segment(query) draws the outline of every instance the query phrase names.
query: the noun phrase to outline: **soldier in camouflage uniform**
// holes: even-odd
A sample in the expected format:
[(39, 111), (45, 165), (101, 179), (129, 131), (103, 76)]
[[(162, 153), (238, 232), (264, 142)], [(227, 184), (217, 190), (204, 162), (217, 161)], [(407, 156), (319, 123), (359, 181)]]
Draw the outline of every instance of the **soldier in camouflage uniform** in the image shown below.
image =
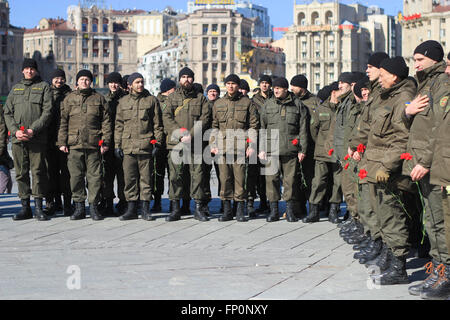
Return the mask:
[(70, 176), (70, 183), (73, 199), (75, 203), (75, 211), (70, 220), (80, 220), (86, 217), (85, 208), (86, 192), (85, 179), (87, 179), (89, 192), (88, 200), (90, 207), (90, 215), (93, 220), (102, 220), (103, 216), (98, 211), (102, 181), (101, 172), (101, 155), (108, 151), (111, 144), (112, 135), (111, 128), (109, 106), (104, 97), (91, 88), (93, 77), (91, 72), (87, 70), (81, 70), (76, 76), (77, 89), (68, 95), (62, 104), (61, 109), (60, 127), (58, 133), (58, 145), (61, 151), (68, 154), (68, 165)]
[[(32, 59), (24, 59), (22, 70), (24, 77), (18, 84), (14, 85), (7, 99), (4, 109), (5, 122), (12, 136), (12, 150), (19, 196), (22, 204), (22, 209), (12, 219), (17, 220), (32, 219), (32, 213), (30, 205), (30, 196), (33, 195), (35, 200), (35, 218), (41, 222), (50, 218), (44, 213), (42, 206), (43, 198), (47, 195), (48, 183), (47, 169), (45, 161), (45, 157), (48, 141), (48, 127), (51, 121), (52, 99), (50, 86), (40, 78), (36, 61)], [(32, 176), (32, 188), (30, 181), (30, 169)]]

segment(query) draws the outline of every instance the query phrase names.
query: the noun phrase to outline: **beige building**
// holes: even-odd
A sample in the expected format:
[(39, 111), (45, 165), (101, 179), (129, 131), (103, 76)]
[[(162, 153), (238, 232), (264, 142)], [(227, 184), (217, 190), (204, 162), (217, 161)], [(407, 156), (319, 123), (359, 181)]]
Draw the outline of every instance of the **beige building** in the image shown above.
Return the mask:
[(7, 95), (11, 89), (11, 87), (19, 81), (22, 77), (21, 70), (23, 59), (23, 38), (24, 30), (10, 25), (10, 9), (8, 1), (0, 0), (0, 66), (1, 70), (0, 77), (0, 95)]
[(141, 57), (151, 50), (161, 45), (165, 42), (178, 35), (177, 21), (185, 17), (185, 14), (180, 14), (170, 8), (166, 8), (163, 12), (156, 11), (146, 12), (134, 15), (130, 19), (129, 30), (137, 34), (137, 56)]
[(446, 56), (450, 50), (450, 0), (443, 0), (439, 1), (433, 0), (404, 0), (403, 14), (398, 16), (402, 26), (403, 40), (402, 38), (403, 55), (407, 62), (410, 68), (410, 74), (414, 74), (414, 68), (413, 53), (415, 48), (421, 43), (427, 40), (435, 40), (441, 43), (444, 48)]
[(366, 7), (359, 4), (346, 5), (336, 2), (319, 3), (315, 0), (308, 4), (294, 4), (294, 25), (289, 28), (285, 35), (286, 73), (288, 80), (297, 74), (304, 74), (309, 80), (310, 91), (316, 92), (324, 86), (336, 80), (342, 72), (351, 71), (365, 71), (368, 58), (373, 52), (384, 51), (393, 56), (401, 54), (401, 29), (393, 17), (384, 15), (383, 10), (375, 7)]
[(123, 25), (114, 22), (111, 10), (99, 9), (95, 6), (84, 8), (80, 6), (69, 6), (68, 11), (68, 20), (58, 19), (42, 19), (36, 28), (26, 30), (24, 38), (24, 54), (28, 57), (37, 57), (39, 62), (42, 66), (42, 75), (44, 79), (48, 80), (50, 72), (56, 67), (65, 70), (68, 84), (74, 87), (77, 72), (82, 69), (89, 69), (94, 74), (94, 87), (104, 87), (106, 78), (109, 73), (115, 71), (125, 74), (129, 74), (136, 71), (137, 66), (136, 43), (136, 34), (127, 30)]

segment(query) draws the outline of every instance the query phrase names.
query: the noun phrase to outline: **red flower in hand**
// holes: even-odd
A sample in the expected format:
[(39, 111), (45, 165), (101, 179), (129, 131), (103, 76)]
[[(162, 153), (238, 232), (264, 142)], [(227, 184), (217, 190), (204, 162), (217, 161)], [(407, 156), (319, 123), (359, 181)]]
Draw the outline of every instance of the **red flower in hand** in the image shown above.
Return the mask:
[(350, 156), (348, 153), (344, 158), (345, 161), (349, 160)]
[(298, 145), (299, 142), (298, 139), (293, 139), (291, 143), (295, 146)]
[(21, 131), (25, 131), (26, 130), (24, 126), (21, 126), (20, 129)]
[(157, 142), (157, 140), (154, 139), (149, 142), (153, 145), (155, 145)]
[(249, 144), (252, 143), (252, 140), (249, 138), (248, 137), (246, 141), (248, 145)]
[(183, 128), (180, 129), (180, 130), (183, 134), (186, 130), (187, 132), (187, 129), (183, 127)]
[(406, 161), (412, 160), (413, 156), (409, 153), (402, 153), (400, 159), (403, 160), (408, 160)]
[(358, 175), (361, 180), (367, 177), (367, 173), (368, 174), (366, 170), (362, 169), (361, 169)]
[(331, 149), (328, 151), (328, 155), (331, 156), (333, 154), (334, 150), (335, 149)]
[(98, 144), (101, 148), (102, 144), (103, 146), (104, 140), (100, 140)]
[(357, 152), (360, 153), (364, 153), (366, 149), (366, 146), (362, 144), (359, 144), (357, 148)]
[(349, 163), (347, 163), (344, 167), (345, 170), (347, 170), (349, 166)]

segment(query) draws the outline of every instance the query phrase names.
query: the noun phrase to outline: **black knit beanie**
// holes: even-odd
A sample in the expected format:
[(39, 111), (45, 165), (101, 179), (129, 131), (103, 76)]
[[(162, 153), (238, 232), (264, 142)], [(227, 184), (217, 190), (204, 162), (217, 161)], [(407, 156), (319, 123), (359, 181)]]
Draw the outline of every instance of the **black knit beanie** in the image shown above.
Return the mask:
[(428, 40), (418, 45), (414, 51), (414, 54), (418, 53), (423, 55), (437, 62), (439, 62), (443, 60), (444, 54), (443, 48), (441, 44), (438, 42), (434, 40)]
[(25, 58), (23, 62), (22, 69), (23, 71), (26, 68), (33, 68), (37, 70), (38, 70), (37, 62), (33, 59), (27, 58)]
[(408, 77), (409, 73), (409, 69), (405, 62), (404, 58), (400, 56), (399, 56), (392, 58), (384, 59), (379, 67), (384, 69), (390, 73), (398, 76), (400, 79), (404, 79)]
[(167, 78), (165, 79), (163, 79), (160, 85), (160, 92), (163, 93), (168, 91), (176, 87), (176, 83), (172, 80)]
[(93, 81), (93, 76), (91, 72), (88, 70), (85, 69), (81, 70), (77, 73), (76, 78), (76, 82), (78, 82), (79, 78), (84, 77), (82, 76), (87, 77), (92, 81)]
[(62, 77), (60, 78), (66, 79), (66, 75), (64, 71), (65, 70), (60, 69), (56, 69), (52, 71), (51, 75), (51, 79), (57, 78), (58, 77)]
[(250, 92), (250, 88), (248, 82), (246, 80), (242, 79), (241, 78), (240, 85), (240, 89), (246, 90), (246, 91)]
[(351, 84), (353, 81), (353, 76), (352, 72), (344, 72), (343, 74), (342, 72), (338, 79), (338, 82), (342, 82)]
[(184, 67), (184, 68), (180, 70), (179, 74), (179, 78), (180, 80), (183, 75), (187, 75), (189, 77), (194, 78), (194, 73), (190, 68), (186, 67)]
[(373, 54), (369, 57), (368, 64), (374, 67), (379, 69), (381, 63), (384, 59), (389, 58), (389, 55), (384, 52), (377, 52)]
[(108, 75), (106, 83), (107, 81), (108, 85), (110, 83), (117, 83), (121, 85), (123, 80), (121, 74), (117, 72), (113, 72)]
[(282, 77), (280, 77), (273, 80), (273, 87), (278, 87), (288, 89), (289, 87), (289, 83), (287, 79)]
[(272, 87), (272, 80), (270, 76), (266, 75), (261, 75), (259, 80), (259, 84), (260, 83), (264, 81), (268, 82)]
[(240, 78), (235, 74), (231, 74), (227, 76), (224, 81), (225, 84), (229, 82), (232, 82), (237, 84), (240, 85)]
[(367, 76), (361, 79), (356, 82), (353, 90), (355, 95), (361, 99), (362, 99), (362, 94), (361, 92), (362, 88), (369, 88), (369, 83), (370, 81), (368, 77)]
[(308, 85), (308, 79), (303, 75), (297, 75), (293, 77), (290, 82), (291, 85), (302, 88), (307, 89)]

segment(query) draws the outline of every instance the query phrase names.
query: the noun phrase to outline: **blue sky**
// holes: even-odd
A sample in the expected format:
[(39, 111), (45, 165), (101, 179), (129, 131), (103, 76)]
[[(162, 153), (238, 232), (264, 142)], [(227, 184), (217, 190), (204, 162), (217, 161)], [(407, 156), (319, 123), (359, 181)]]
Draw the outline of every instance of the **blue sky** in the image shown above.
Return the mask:
[[(80, 2), (77, 0), (42, 0), (38, 1), (34, 0), (9, 0), (11, 11), (11, 24), (18, 27), (32, 28), (37, 25), (41, 18), (55, 18), (59, 16), (63, 18), (67, 18), (67, 7), (70, 5), (76, 5)], [(109, 8), (110, 5), (114, 9), (134, 8), (148, 10), (156, 9), (161, 10), (169, 5), (176, 9), (187, 10), (187, 0), (103, 0), (104, 4)], [(292, 25), (293, 17), (292, 13), (294, 0), (253, 0), (253, 4), (258, 4), (268, 8), (271, 19), (271, 23), (276, 27), (287, 27)], [(403, 7), (403, 0), (376, 0), (356, 1), (342, 0), (341, 3), (349, 4), (357, 2), (365, 6), (376, 5), (385, 9), (385, 13), (392, 15), (396, 15)], [(298, 5), (307, 1), (297, 0)]]

